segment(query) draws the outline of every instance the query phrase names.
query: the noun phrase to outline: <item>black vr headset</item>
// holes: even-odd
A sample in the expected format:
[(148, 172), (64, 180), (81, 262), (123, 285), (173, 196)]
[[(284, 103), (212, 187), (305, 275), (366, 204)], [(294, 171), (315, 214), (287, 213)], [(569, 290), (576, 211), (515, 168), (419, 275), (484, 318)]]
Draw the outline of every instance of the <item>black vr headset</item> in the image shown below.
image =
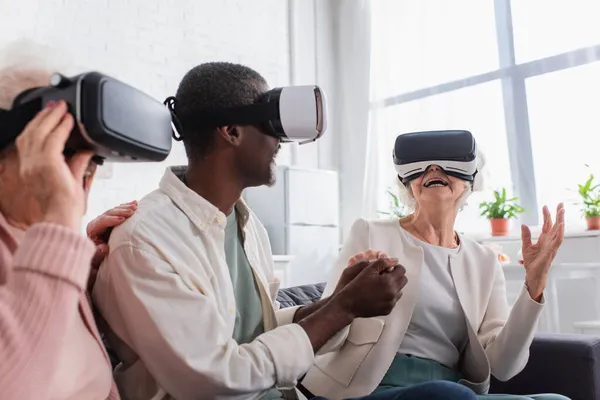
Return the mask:
[(97, 72), (89, 72), (69, 78), (56, 74), (52, 75), (50, 86), (30, 89), (19, 94), (14, 101), (11, 110), (0, 110), (0, 150), (11, 144), (22, 131), (31, 119), (51, 101), (65, 100), (75, 119), (75, 125), (65, 146), (65, 156), (83, 150), (89, 150), (95, 153), (93, 160), (100, 165), (105, 160), (116, 162), (149, 161), (162, 161), (170, 154), (172, 143), (172, 129), (170, 112), (162, 104), (146, 94), (120, 81)]
[(393, 154), (393, 159), (398, 176), (402, 183), (406, 185), (411, 181), (426, 172), (427, 168), (432, 165), (437, 165), (443, 169), (446, 174), (468, 181), (473, 182), (477, 173), (477, 144), (472, 134), (465, 130), (445, 130), (443, 131), (430, 131), (416, 132), (399, 135), (396, 139)]
[(303, 144), (315, 141), (325, 133), (327, 126), (327, 110), (325, 94), (318, 86), (307, 85), (276, 88), (261, 95), (254, 104), (218, 109), (211, 109), (191, 115), (179, 115), (176, 111), (176, 97), (169, 97), (165, 101), (173, 113), (173, 122), (181, 136), (175, 139), (180, 140), (183, 133), (182, 125), (186, 128), (204, 129), (230, 125), (252, 125), (257, 124), (263, 126), (268, 134), (277, 138), (284, 142), (296, 142)]

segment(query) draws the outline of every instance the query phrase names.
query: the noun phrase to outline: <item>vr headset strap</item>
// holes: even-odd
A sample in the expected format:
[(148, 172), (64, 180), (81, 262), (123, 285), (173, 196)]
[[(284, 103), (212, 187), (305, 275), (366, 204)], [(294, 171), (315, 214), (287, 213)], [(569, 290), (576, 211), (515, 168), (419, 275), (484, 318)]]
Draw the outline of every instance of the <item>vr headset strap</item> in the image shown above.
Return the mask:
[(280, 116), (278, 102), (267, 102), (265, 103), (257, 103), (249, 105), (202, 111), (189, 116), (178, 116), (184, 127), (206, 128), (233, 125), (248, 125), (262, 123), (271, 120), (277, 120)]
[(10, 144), (13, 143), (27, 125), (41, 109), (41, 99), (38, 98), (18, 106), (10, 110), (0, 109), (0, 150), (2, 150)]

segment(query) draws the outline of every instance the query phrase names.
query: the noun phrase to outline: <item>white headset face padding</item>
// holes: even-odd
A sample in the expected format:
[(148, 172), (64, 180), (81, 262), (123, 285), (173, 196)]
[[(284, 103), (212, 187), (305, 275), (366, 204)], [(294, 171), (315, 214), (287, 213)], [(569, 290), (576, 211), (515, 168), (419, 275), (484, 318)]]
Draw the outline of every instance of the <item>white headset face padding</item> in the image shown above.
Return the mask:
[(484, 187), (484, 172), (483, 174), (485, 163), (485, 157), (482, 151), (478, 149), (477, 154), (477, 172), (474, 178), (472, 188), (473, 192), (483, 191)]
[(482, 191), (483, 189), (483, 180), (484, 180), (482, 175), (479, 171), (475, 176), (473, 180), (472, 191), (475, 192)]

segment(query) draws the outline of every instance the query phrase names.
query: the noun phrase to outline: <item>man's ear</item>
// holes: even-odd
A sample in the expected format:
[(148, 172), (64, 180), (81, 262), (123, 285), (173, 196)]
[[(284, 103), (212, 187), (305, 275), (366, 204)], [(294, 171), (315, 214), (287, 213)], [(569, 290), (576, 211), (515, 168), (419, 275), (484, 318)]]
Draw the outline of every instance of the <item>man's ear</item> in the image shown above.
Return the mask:
[(242, 133), (240, 127), (235, 125), (231, 125), (229, 126), (225, 126), (217, 128), (218, 134), (227, 142), (235, 146), (238, 146), (241, 140)]

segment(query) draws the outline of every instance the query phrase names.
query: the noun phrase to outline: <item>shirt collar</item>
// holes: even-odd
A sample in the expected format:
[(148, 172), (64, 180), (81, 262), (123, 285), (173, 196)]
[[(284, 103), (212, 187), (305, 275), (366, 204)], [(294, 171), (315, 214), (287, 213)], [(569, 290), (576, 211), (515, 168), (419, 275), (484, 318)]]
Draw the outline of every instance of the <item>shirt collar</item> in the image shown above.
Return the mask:
[[(227, 218), (218, 208), (198, 194), (187, 187), (182, 180), (182, 178), (187, 170), (187, 166), (173, 166), (167, 168), (159, 184), (159, 188), (202, 230), (207, 229), (212, 226), (217, 225), (224, 229), (227, 223)], [(244, 201), (240, 199), (235, 206), (238, 220), (241, 228), (244, 228), (249, 219), (250, 211)]]

